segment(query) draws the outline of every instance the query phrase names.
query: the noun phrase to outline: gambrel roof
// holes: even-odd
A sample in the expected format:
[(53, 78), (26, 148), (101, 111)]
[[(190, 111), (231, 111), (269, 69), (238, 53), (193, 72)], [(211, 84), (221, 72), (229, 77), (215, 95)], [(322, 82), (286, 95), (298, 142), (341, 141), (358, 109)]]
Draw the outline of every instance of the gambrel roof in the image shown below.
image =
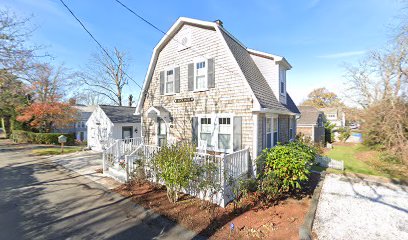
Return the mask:
[[(142, 92), (136, 110), (136, 114), (140, 114), (146, 95), (147, 90), (150, 84), (159, 53), (164, 47), (184, 24), (188, 24), (206, 28), (216, 29), (215, 30), (219, 35), (222, 42), (224, 42), (234, 58), (239, 68), (240, 73), (247, 81), (255, 101), (258, 103), (258, 107), (253, 110), (260, 111), (267, 109), (274, 112), (285, 114), (299, 114), (299, 111), (289, 95), (287, 93), (287, 103), (283, 104), (278, 100), (263, 75), (250, 55), (250, 51), (255, 51), (247, 48), (228, 32), (220, 25), (214, 22), (203, 21), (199, 20), (181, 17), (177, 21), (170, 29), (167, 33), (156, 46), (154, 49), (153, 54), (144, 83)], [(278, 61), (283, 61), (290, 67), (289, 63), (282, 57), (271, 55), (279, 58)]]

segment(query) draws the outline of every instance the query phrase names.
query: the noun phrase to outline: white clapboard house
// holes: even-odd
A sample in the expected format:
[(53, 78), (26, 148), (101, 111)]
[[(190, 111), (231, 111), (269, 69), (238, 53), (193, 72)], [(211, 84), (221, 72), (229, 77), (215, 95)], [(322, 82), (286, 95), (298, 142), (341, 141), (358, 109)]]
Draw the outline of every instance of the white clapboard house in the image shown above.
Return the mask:
[(122, 139), (136, 139), (141, 137), (141, 125), (140, 116), (134, 115), (135, 107), (118, 106), (98, 105), (93, 112), (86, 123), (87, 127), (87, 139), (88, 147), (92, 149), (92, 150), (101, 151), (112, 145), (115, 140)]

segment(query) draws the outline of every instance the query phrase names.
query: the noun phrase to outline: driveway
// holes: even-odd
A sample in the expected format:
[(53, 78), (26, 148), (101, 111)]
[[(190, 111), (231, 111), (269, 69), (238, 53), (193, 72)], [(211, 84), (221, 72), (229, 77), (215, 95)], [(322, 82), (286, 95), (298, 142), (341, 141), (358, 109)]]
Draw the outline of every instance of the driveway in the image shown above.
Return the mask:
[(385, 182), (374, 178), (369, 180), (356, 177), (332, 174), (328, 174), (325, 178), (317, 210), (313, 228), (314, 232), (318, 235), (318, 239), (358, 239), (373, 240), (382, 239), (386, 240), (397, 239), (408, 239), (408, 186), (399, 185)]
[(163, 217), (132, 203), (130, 200), (110, 191), (88, 178), (58, 166), (48, 157), (42, 157), (30, 156), (31, 149), (41, 146), (25, 145), (13, 145), (4, 140), (0, 140), (0, 239), (120, 239), (193, 239), (196, 234)]

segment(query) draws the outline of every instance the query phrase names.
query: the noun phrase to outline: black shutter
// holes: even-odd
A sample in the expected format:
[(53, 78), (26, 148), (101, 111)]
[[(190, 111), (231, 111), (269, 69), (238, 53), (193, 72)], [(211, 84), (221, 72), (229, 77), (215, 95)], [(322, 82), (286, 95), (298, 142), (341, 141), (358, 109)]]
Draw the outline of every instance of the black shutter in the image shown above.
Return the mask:
[(188, 89), (189, 91), (193, 91), (194, 89), (194, 63), (190, 63), (189, 65), (188, 63)]
[(209, 60), (208, 58), (208, 73), (207, 75), (208, 79), (208, 88), (214, 88), (215, 86), (215, 73), (214, 58), (210, 58)]
[(161, 71), (160, 74), (160, 94), (163, 95), (164, 93), (164, 71)]
[(198, 142), (198, 117), (193, 117), (192, 120), (192, 142), (195, 144), (199, 143)]
[(175, 93), (180, 93), (180, 67), (176, 67), (175, 70)]
[(242, 117), (234, 117), (233, 120), (233, 151), (237, 151), (242, 149)]

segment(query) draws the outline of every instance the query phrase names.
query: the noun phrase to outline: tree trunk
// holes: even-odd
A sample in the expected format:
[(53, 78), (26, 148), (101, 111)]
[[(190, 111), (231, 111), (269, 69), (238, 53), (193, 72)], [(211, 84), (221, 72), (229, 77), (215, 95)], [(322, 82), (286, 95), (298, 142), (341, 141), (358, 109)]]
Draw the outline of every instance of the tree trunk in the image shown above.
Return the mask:
[(5, 116), (4, 119), (4, 124), (6, 136), (6, 138), (10, 138), (11, 134), (11, 116)]

